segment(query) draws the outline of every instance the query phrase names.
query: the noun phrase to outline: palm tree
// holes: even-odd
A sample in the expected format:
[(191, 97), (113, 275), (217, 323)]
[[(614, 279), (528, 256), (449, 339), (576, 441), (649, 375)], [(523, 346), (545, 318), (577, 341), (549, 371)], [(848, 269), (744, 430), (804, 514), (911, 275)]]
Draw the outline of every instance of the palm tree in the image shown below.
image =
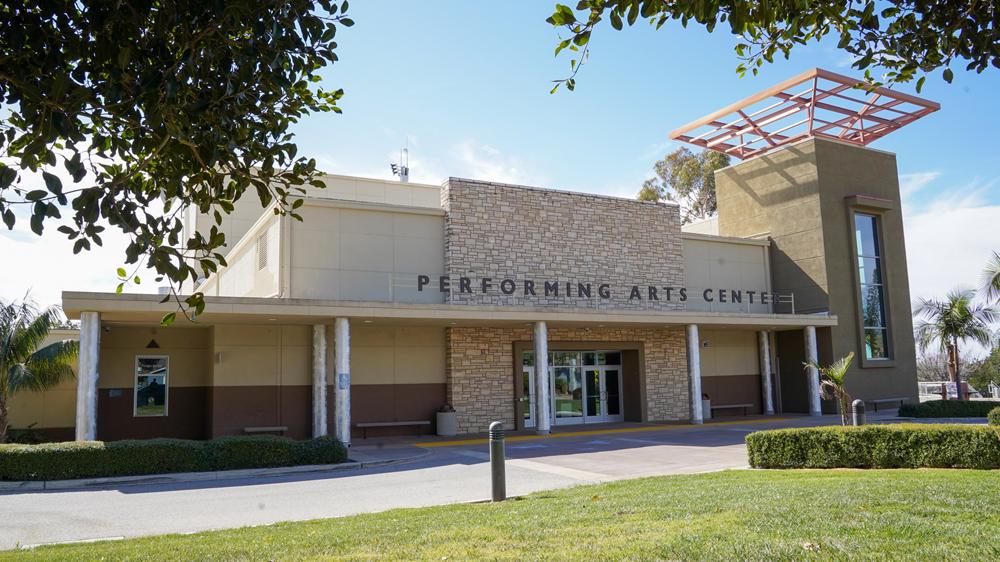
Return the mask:
[(975, 291), (956, 289), (948, 294), (946, 300), (919, 299), (914, 314), (918, 320), (915, 330), (916, 339), (921, 350), (927, 350), (935, 341), (939, 343), (946, 356), (949, 379), (955, 383), (959, 401), (965, 398), (960, 382), (959, 344), (968, 340), (978, 343), (988, 348), (992, 341), (991, 325), (1000, 317), (997, 310), (991, 306), (974, 303)]
[(815, 362), (810, 361), (805, 364), (816, 369), (820, 374), (821, 380), (820, 385), (823, 399), (836, 399), (842, 419), (842, 425), (850, 425), (850, 417), (852, 398), (846, 389), (845, 382), (846, 375), (854, 357), (854, 351), (831, 365), (824, 367)]
[(40, 348), (51, 329), (61, 323), (61, 312), (56, 306), (40, 311), (32, 301), (27, 298), (18, 303), (0, 301), (0, 443), (6, 442), (8, 425), (8, 399), (21, 391), (39, 391), (47, 389), (73, 376), (72, 366), (79, 349), (79, 342), (71, 340), (59, 341)]
[(993, 251), (993, 258), (989, 260), (983, 274), (983, 288), (987, 299), (1000, 302), (1000, 252)]

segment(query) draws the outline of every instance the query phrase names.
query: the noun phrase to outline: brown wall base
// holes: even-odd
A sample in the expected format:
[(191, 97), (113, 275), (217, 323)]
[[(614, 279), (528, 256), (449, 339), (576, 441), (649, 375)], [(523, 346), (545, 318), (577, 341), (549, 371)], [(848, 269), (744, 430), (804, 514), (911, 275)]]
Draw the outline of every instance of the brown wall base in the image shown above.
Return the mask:
[(168, 416), (137, 417), (133, 415), (134, 408), (133, 403), (133, 388), (101, 388), (98, 392), (98, 419), (97, 436), (98, 440), (107, 441), (126, 439), (145, 439), (157, 437), (164, 437), (188, 439), (205, 439), (205, 418), (208, 401), (208, 387), (175, 387), (169, 389), (168, 402)]
[[(748, 414), (762, 414), (762, 398), (759, 374), (752, 375), (712, 376), (702, 377), (702, 392), (709, 395), (713, 405), (719, 405), (753, 403), (754, 407), (746, 409)], [(743, 409), (732, 408), (728, 409), (715, 410), (710, 414), (714, 417), (743, 416)]]
[[(286, 436), (296, 439), (310, 438), (312, 430), (312, 386), (299, 385), (295, 386), (238, 386), (216, 387), (212, 390), (211, 436), (244, 434), (247, 427), (287, 426)], [(351, 385), (351, 409), (352, 425), (361, 422), (434, 420), (434, 414), (446, 401), (445, 383), (427, 384), (373, 385)], [(368, 436), (412, 434), (414, 427), (372, 429)], [(328, 429), (333, 432), (335, 416), (334, 388), (328, 386)], [(361, 432), (352, 428), (352, 434), (360, 436)]]

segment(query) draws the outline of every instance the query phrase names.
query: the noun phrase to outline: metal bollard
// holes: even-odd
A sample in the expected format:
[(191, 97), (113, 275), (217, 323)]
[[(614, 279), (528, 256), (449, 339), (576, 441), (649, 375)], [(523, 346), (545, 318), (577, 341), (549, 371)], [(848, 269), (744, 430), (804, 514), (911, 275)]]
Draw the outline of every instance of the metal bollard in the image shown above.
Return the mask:
[(505, 450), (504, 439), (505, 435), (502, 422), (495, 421), (490, 424), (489, 430), (490, 459), (492, 483), (492, 501), (497, 502), (502, 501), (506, 499), (505, 467)]
[(853, 426), (863, 426), (866, 422), (866, 418), (864, 401), (860, 399), (855, 399), (852, 403), (852, 422)]

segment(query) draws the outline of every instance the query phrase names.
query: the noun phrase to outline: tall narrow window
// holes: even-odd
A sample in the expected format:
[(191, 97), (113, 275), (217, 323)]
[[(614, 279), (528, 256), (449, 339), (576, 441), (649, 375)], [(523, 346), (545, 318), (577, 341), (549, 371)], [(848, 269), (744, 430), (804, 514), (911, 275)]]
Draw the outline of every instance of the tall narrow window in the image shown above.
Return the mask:
[(857, 212), (855, 216), (855, 240), (857, 253), (862, 324), (864, 338), (865, 354), (866, 359), (889, 359), (888, 330), (884, 292), (884, 284), (881, 241), (879, 239), (878, 216)]
[(169, 361), (167, 356), (136, 356), (136, 363), (134, 393), (135, 407), (134, 416), (167, 416)]

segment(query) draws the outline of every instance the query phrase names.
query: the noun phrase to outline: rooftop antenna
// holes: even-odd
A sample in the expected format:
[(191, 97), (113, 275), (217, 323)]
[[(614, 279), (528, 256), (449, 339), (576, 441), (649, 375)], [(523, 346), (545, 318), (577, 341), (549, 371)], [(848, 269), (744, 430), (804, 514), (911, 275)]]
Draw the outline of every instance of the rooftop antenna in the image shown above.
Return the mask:
[(399, 163), (390, 163), (393, 175), (399, 176), (400, 183), (408, 183), (409, 179), (408, 154), (408, 148), (401, 148)]

